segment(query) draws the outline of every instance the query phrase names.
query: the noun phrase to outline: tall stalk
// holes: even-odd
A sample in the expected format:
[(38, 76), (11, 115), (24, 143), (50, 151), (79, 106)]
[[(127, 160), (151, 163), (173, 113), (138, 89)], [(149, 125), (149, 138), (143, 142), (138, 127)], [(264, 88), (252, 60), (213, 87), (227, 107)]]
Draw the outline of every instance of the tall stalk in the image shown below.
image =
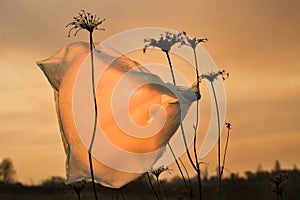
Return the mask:
[[(153, 174), (156, 178), (157, 188), (158, 192), (158, 196), (160, 199), (162, 195), (161, 194), (161, 189), (160, 185), (162, 185), (164, 192), (165, 190), (166, 196), (168, 196), (166, 191), (163, 185), (160, 181), (159, 178), (160, 174), (161, 174), (166, 171), (169, 171), (168, 167), (161, 166), (155, 169), (153, 169), (150, 171), (152, 175)], [(148, 178), (151, 184), (151, 180), (149, 174), (149, 173), (146, 174), (148, 174)], [(154, 188), (152, 184), (153, 190)]]
[[(213, 94), (216, 109), (218, 128), (217, 134), (218, 138), (218, 150), (217, 148), (218, 154), (218, 158), (217, 156), (218, 162), (218, 199), (221, 199), (222, 185), (222, 177), (223, 171), (221, 168), (221, 140), (220, 133), (221, 135), (220, 118), (219, 108), (218, 104), (215, 90), (213, 82), (217, 79), (220, 75), (224, 81), (225, 80), (225, 76), (229, 77), (229, 73), (226, 73), (225, 70), (221, 70), (223, 71), (215, 72), (209, 72), (208, 74), (204, 74), (200, 77), (203, 79), (207, 79), (210, 83), (212, 88)], [(227, 144), (228, 146), (228, 142), (227, 140)], [(227, 147), (226, 148), (227, 150)], [(225, 161), (224, 162), (225, 164)]]
[(227, 134), (227, 136), (224, 150), (223, 161), (221, 169), (221, 175), (223, 175), (223, 172), (225, 168), (225, 164), (226, 158), (228, 147), (230, 132), (231, 128), (231, 124), (230, 122), (226, 122)]
[(95, 137), (97, 124), (98, 116), (97, 101), (95, 83), (95, 78), (94, 67), (93, 48), (93, 42), (92, 31), (90, 31), (90, 51), (91, 59), (92, 73), (91, 77), (92, 81), (93, 99), (94, 105), (94, 111), (95, 113), (93, 130), (92, 137), (90, 144), (90, 146), (88, 152), (90, 167), (90, 171), (92, 179), (92, 182), (95, 199), (98, 200), (95, 183), (95, 179), (94, 176), (92, 158), (92, 154), (91, 154), (94, 141)]
[(149, 182), (152, 190), (154, 194), (157, 199), (158, 200), (160, 200), (160, 196), (157, 194), (155, 189), (152, 183), (151, 178), (149, 172), (146, 172), (148, 179)]
[[(194, 57), (196, 68), (196, 84), (194, 90), (196, 94), (198, 101), (200, 98), (199, 83), (201, 79), (205, 78), (210, 81), (213, 92), (215, 103), (217, 115), (218, 125), (218, 130), (217, 134), (218, 138), (218, 180), (219, 178), (218, 194), (219, 200), (221, 197), (221, 181), (223, 170), (221, 170), (221, 145), (220, 130), (221, 132), (219, 110), (215, 89), (213, 83), (214, 80), (221, 76), (224, 81), (225, 79), (225, 75), (229, 76), (230, 75), (223, 70), (218, 72), (211, 72), (207, 74), (199, 75), (198, 66), (197, 56), (196, 51), (196, 47), (199, 43), (207, 41), (207, 38), (201, 39), (194, 38), (192, 39), (187, 36), (185, 32), (177, 34), (166, 32), (165, 36), (162, 33), (158, 41), (152, 38), (144, 40), (149, 43), (144, 47), (144, 53), (148, 47), (151, 46), (160, 48), (164, 52), (165, 52), (167, 57), (172, 78), (173, 84), (176, 88), (176, 83), (173, 69), (169, 53), (170, 50), (173, 45), (179, 42), (183, 45), (187, 45), (193, 49)], [(192, 159), (187, 142), (182, 122), (180, 120), (180, 127), (186, 151), (189, 161), (193, 168), (197, 173), (199, 199), (202, 200), (201, 176), (200, 163), (198, 159), (197, 144), (197, 133), (199, 122), (199, 103), (197, 100), (196, 110), (196, 121), (194, 125), (194, 132), (193, 145), (194, 157), (195, 161)], [(224, 168), (225, 162), (226, 153), (228, 145), (228, 137), (227, 139), (222, 168)], [(182, 177), (182, 171), (180, 170)], [(178, 167), (178, 162), (176, 162)]]
[(170, 199), (169, 198), (167, 191), (164, 185), (162, 180), (160, 180), (160, 185), (161, 183), (162, 189), (163, 189), (166, 196), (166, 200)]
[[(180, 122), (180, 127), (184, 143), (186, 150), (187, 155), (190, 162), (192, 166), (196, 172), (197, 173), (198, 189), (199, 197), (198, 195), (199, 200), (203, 199), (202, 198), (202, 194), (201, 175), (200, 164), (198, 160), (197, 151), (197, 147), (196, 149), (197, 143), (197, 135), (196, 133), (198, 128), (199, 112), (199, 101), (197, 101), (196, 108), (196, 123), (194, 126), (194, 146), (193, 146), (195, 158), (195, 163), (193, 160), (188, 147), (185, 133), (184, 128), (182, 122)], [(172, 65), (170, 57), (168, 51), (165, 51), (168, 61), (171, 73), (174, 86), (176, 86), (176, 83)], [(198, 71), (198, 67), (196, 53), (195, 48), (194, 50), (194, 54), (196, 66), (197, 86), (198, 89), (199, 87), (199, 83), (198, 81), (200, 77)]]
[[(196, 85), (195, 92), (198, 100), (200, 99), (199, 84), (200, 78), (198, 70), (198, 66), (196, 52), (196, 47), (199, 43), (207, 41), (207, 38), (201, 39), (197, 39), (195, 38), (191, 39), (187, 36), (185, 32), (176, 34), (168, 32), (164, 35), (162, 33), (158, 41), (152, 38), (144, 40), (149, 43), (144, 47), (144, 52), (150, 46), (156, 47), (160, 48), (163, 52), (165, 52), (167, 57), (172, 78), (173, 84), (176, 87), (176, 83), (172, 65), (170, 57), (169, 52), (172, 46), (177, 43), (181, 43), (181, 45), (185, 45), (189, 46), (193, 48), (194, 55), (196, 66)], [(193, 150), (195, 155), (194, 156), (195, 162), (192, 157), (188, 146), (184, 129), (182, 122), (180, 120), (180, 128), (187, 155), (190, 163), (197, 174), (197, 175), (199, 198), (201, 200), (202, 198), (201, 179), (201, 175), (200, 164), (198, 160), (197, 147), (197, 134), (199, 115), (199, 103), (197, 100), (197, 105), (196, 122), (194, 126), (194, 138), (193, 143), (194, 141)], [(178, 162), (176, 162), (176, 163), (178, 167)], [(191, 195), (191, 188), (190, 193)], [(176, 161), (176, 156), (175, 159)]]
[[(199, 121), (199, 101), (197, 101), (196, 104), (196, 118), (194, 128), (194, 153), (196, 165), (197, 178), (198, 182), (198, 186), (199, 200), (203, 199), (202, 198), (202, 192), (201, 175), (201, 171), (199, 162), (198, 158), (197, 145), (197, 133)], [(197, 49), (193, 48), (194, 57), (194, 61), (196, 66), (196, 76), (197, 84), (196, 86), (199, 91), (199, 81), (198, 81), (200, 77), (199, 75), (198, 66), (197, 58), (196, 54), (196, 50)], [(199, 94), (200, 96), (200, 93)]]
[[(196, 170), (196, 165), (194, 163), (192, 158), (188, 147), (185, 133), (182, 122), (180, 120), (180, 127), (184, 143), (188, 157), (188, 158), (190, 161), (194, 169)], [(169, 54), (169, 52), (168, 51), (164, 51), (166, 54), (168, 61), (171, 73), (173, 84), (175, 87), (176, 85), (177, 87), (175, 78), (172, 65), (171, 60)]]
[[(171, 61), (169, 54), (169, 52), (172, 46), (177, 43), (179, 42), (179, 35), (174, 33), (168, 32), (166, 32), (164, 36), (162, 33), (158, 41), (152, 38), (147, 38), (143, 41), (146, 42), (148, 42), (148, 44), (146, 44), (143, 50), (144, 54), (145, 53), (147, 48), (151, 46), (160, 48), (163, 52), (165, 52), (167, 57), (171, 73), (173, 84), (175, 86), (176, 86), (176, 82)], [(181, 168), (176, 158), (176, 156), (169, 143), (168, 144), (168, 145), (174, 158), (174, 159), (179, 170), (182, 178), (188, 191), (189, 191), (191, 199), (192, 199), (192, 187), (189, 188), (186, 181)], [(182, 133), (184, 140), (185, 146), (188, 152), (187, 144), (183, 128), (181, 128)], [(190, 153), (188, 151), (189, 159), (191, 159)], [(182, 127), (182, 123), (180, 121), (180, 127)], [(182, 163), (184, 167), (185, 168), (184, 164)], [(188, 178), (189, 180), (189, 175)]]
[(220, 131), (220, 126), (219, 109), (218, 104), (215, 91), (214, 87), (213, 82), (209, 82), (211, 83), (211, 85), (213, 92), (214, 98), (216, 109), (217, 116), (218, 130), (217, 135), (218, 133), (218, 199), (221, 199), (221, 190), (222, 186), (221, 183), (222, 185), (221, 177), (222, 179), (221, 168), (221, 162), (220, 158), (221, 156), (221, 152), (220, 147), (221, 149), (220, 142), (221, 144)]
[[(199, 71), (198, 66), (198, 62), (196, 50), (197, 45), (203, 42), (209, 41), (207, 39), (207, 38), (200, 39), (194, 38), (189, 38), (186, 33), (187, 32), (182, 32), (181, 43), (181, 45), (185, 45), (191, 47), (193, 50), (194, 58), (194, 62), (196, 66), (195, 70), (196, 72), (196, 84), (194, 90), (195, 90), (197, 99), (199, 100), (201, 96), (200, 95), (199, 85), (200, 79)], [(193, 165), (195, 170), (197, 174), (198, 187), (199, 199), (200, 200), (202, 199), (202, 191), (201, 176), (201, 172), (200, 163), (198, 159), (197, 144), (197, 133), (199, 122), (199, 101), (197, 101), (196, 104), (196, 118), (195, 123), (193, 127), (194, 129), (193, 148), (195, 160), (195, 165), (190, 159), (191, 164)]]
[(157, 186), (158, 190), (158, 193), (161, 198), (162, 194), (161, 196), (161, 191), (160, 184), (159, 177), (156, 177)]
[(187, 176), (188, 177), (189, 185), (188, 185), (181, 168), (179, 163), (173, 150), (169, 142), (168, 144), (167, 144), (169, 148), (174, 159), (178, 169), (179, 169), (180, 174), (182, 178), (187, 190), (188, 190), (190, 197), (191, 200), (193, 195), (192, 190), (191, 181), (187, 170), (184, 164), (180, 158), (179, 159), (179, 160), (184, 168)]
[(69, 30), (68, 36), (70, 37), (70, 33), (74, 30), (75, 30), (75, 32), (74, 36), (76, 36), (79, 31), (82, 30), (87, 30), (89, 33), (89, 41), (91, 60), (91, 71), (92, 91), (93, 95), (94, 111), (95, 115), (94, 118), (94, 122), (92, 136), (90, 144), (88, 151), (89, 164), (92, 181), (94, 195), (96, 200), (98, 200), (96, 189), (92, 159), (92, 149), (95, 137), (98, 118), (97, 100), (96, 96), (95, 79), (94, 60), (93, 53), (94, 49), (93, 36), (93, 31), (96, 30), (105, 30), (103, 29), (99, 29), (98, 26), (102, 24), (105, 19), (100, 20), (100, 18), (83, 10), (80, 10), (82, 11), (78, 13), (78, 16), (73, 17), (74, 21), (68, 24), (66, 27), (71, 26), (73, 27)]

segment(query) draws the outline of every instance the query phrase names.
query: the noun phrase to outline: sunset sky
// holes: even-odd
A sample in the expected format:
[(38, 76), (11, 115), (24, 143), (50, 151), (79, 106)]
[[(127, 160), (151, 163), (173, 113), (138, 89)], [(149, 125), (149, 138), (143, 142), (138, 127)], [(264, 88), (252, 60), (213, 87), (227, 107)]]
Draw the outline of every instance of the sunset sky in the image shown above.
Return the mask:
[[(87, 0), (53, 0), (49, 1), (31, 0), (23, 1), (12, 0), (0, 2), (0, 86), (1, 90), (0, 107), (0, 161), (4, 158), (11, 158), (15, 166), (18, 179), (25, 183), (36, 183), (53, 175), (65, 176), (65, 156), (57, 122), (52, 89), (35, 62), (49, 57), (64, 46), (75, 41), (88, 41), (88, 32), (80, 32), (77, 37), (68, 38), (66, 26), (81, 8), (96, 13), (107, 21), (102, 26), (107, 30), (94, 33), (94, 40), (99, 42), (117, 33), (134, 28), (154, 26), (168, 28), (180, 31), (186, 31), (190, 36), (207, 37), (209, 41), (203, 46), (209, 53), (219, 68), (227, 70), (231, 77), (225, 81), (227, 96), (227, 119), (232, 122), (233, 127), (228, 152), (227, 169), (232, 172), (238, 172), (241, 176), (245, 170), (256, 170), (260, 163), (265, 170), (272, 169), (277, 158), (280, 162), (283, 168), (292, 168), (296, 165), (300, 167), (300, 67), (299, 61), (300, 56), (300, 2), (296, 0), (232, 0), (228, 1), (206, 0), (183, 1), (159, 0), (130, 0), (126, 1), (116, 0), (97, 1)], [(209, 163), (209, 173), (215, 175), (216, 159), (216, 152), (214, 151), (202, 161)]]

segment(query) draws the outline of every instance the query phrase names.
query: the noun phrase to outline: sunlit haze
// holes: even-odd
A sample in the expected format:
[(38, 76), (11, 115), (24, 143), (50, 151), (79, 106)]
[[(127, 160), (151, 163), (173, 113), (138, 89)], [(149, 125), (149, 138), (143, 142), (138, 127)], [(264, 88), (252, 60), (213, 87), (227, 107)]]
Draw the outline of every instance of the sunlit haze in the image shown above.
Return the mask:
[[(88, 41), (88, 32), (78, 32), (78, 37), (67, 37), (68, 32), (65, 27), (80, 10), (84, 9), (95, 13), (106, 20), (103, 24), (105, 31), (94, 32), (94, 41), (99, 42), (117, 33), (134, 28), (154, 26), (168, 28), (180, 31), (186, 31), (190, 36), (208, 37), (208, 42), (201, 45), (206, 49), (220, 69), (224, 69), (230, 73), (230, 77), (224, 82), (227, 95), (227, 120), (233, 124), (229, 144), (225, 176), (230, 172), (238, 172), (241, 176), (245, 170), (255, 171), (260, 163), (265, 170), (272, 169), (276, 160), (280, 161), (282, 168), (292, 169), (294, 165), (300, 166), (300, 120), (300, 66), (299, 62), (300, 48), (300, 11), (300, 2), (296, 0), (251, 0), (236, 0), (228, 1), (206, 0), (181, 2), (167, 0), (142, 1), (138, 0), (124, 1), (103, 1), (55, 0), (49, 1), (29, 0), (25, 1), (11, 0), (0, 3), (0, 86), (1, 90), (0, 107), (0, 161), (4, 158), (11, 158), (16, 169), (18, 180), (28, 184), (37, 183), (54, 175), (65, 177), (65, 155), (56, 116), (53, 93), (49, 83), (35, 63), (40, 60), (47, 59), (64, 46), (76, 41)], [(208, 163), (209, 175), (215, 175), (217, 163), (216, 151), (215, 149), (202, 161)], [(203, 94), (200, 104), (204, 114), (208, 111), (209, 102)], [(131, 55), (143, 62), (147, 57), (139, 58), (137, 54)], [(177, 61), (179, 66), (184, 61)], [(167, 64), (166, 59), (161, 62)], [(203, 85), (204, 95), (206, 89)], [(226, 139), (224, 133), (222, 140)]]

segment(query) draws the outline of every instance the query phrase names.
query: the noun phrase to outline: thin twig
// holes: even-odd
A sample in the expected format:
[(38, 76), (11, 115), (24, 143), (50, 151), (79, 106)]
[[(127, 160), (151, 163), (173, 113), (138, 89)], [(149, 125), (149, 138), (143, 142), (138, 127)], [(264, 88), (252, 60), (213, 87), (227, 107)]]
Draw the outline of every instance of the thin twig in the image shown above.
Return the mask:
[(214, 86), (213, 82), (218, 79), (219, 75), (224, 80), (229, 77), (229, 73), (225, 73), (227, 72), (225, 70), (221, 70), (217, 72), (210, 72), (207, 74), (203, 74), (201, 75), (201, 79), (207, 79), (211, 84), (212, 89), (215, 103), (216, 109), (217, 118), (218, 128), (217, 134), (218, 138), (218, 199), (221, 199), (222, 181), (222, 174), (223, 172), (221, 170), (221, 139), (220, 135), (221, 133), (220, 120), (220, 116), (218, 103)]
[(148, 179), (149, 182), (151, 186), (153, 192), (157, 199), (160, 200), (160, 198), (158, 194), (157, 194), (153, 185), (151, 179), (149, 172), (146, 172)]
[(81, 10), (78, 14), (77, 16), (73, 17), (73, 21), (69, 23), (66, 27), (72, 26), (68, 33), (69, 38), (71, 33), (74, 29), (75, 33), (74, 36), (76, 36), (79, 31), (82, 30), (86, 30), (89, 32), (90, 40), (90, 44), (91, 64), (92, 72), (91, 76), (92, 82), (93, 97), (94, 107), (94, 111), (95, 113), (93, 130), (92, 137), (88, 153), (89, 162), (93, 188), (95, 199), (98, 200), (95, 183), (95, 182), (92, 159), (92, 149), (95, 137), (96, 130), (98, 117), (97, 102), (96, 96), (94, 67), (93, 48), (94, 43), (93, 42), (93, 31), (98, 30), (106, 30), (102, 28), (97, 27), (99, 26), (106, 20), (104, 19), (100, 20), (100, 18), (84, 10)]
[[(184, 143), (188, 158), (192, 166), (197, 173), (199, 175), (199, 169), (198, 171), (199, 165), (196, 159), (196, 165), (194, 162), (191, 156), (187, 142), (186, 138), (185, 133), (182, 122), (180, 120), (180, 126), (181, 132), (183, 139)], [(174, 86), (176, 86), (175, 76), (173, 70), (171, 60), (168, 51), (165, 51), (165, 52), (167, 56), (168, 61), (171, 73)], [(192, 188), (191, 186), (189, 191), (191, 199), (192, 199)], [(198, 183), (201, 184), (199, 180), (199, 176), (198, 177), (197, 175), (198, 179)], [(201, 191), (201, 185), (200, 186), (200, 190), (198, 191)], [(198, 168), (197, 166), (198, 164)]]
[(161, 196), (161, 190), (160, 185), (159, 176), (156, 176), (156, 179), (158, 191), (158, 194), (161, 198), (162, 194)]
[[(191, 157), (187, 143), (185, 134), (182, 122), (180, 121), (181, 132), (183, 137), (184, 143), (187, 153), (189, 159), (194, 169), (197, 170), (193, 160), (192, 161), (192, 157)], [(176, 86), (176, 83), (174, 74), (172, 65), (170, 57), (168, 51), (165, 51), (165, 52), (167, 56), (168, 61), (171, 73), (174, 86)]]
[[(188, 157), (191, 163), (194, 168), (195, 169), (196, 169), (195, 164), (194, 164), (189, 151), (185, 135), (182, 122), (180, 121), (181, 132), (183, 137), (184, 142)], [(164, 51), (166, 54), (168, 61), (171, 73), (173, 84), (175, 86), (176, 86), (176, 82), (174, 73), (171, 61), (169, 54), (169, 52), (168, 51)], [(187, 186), (188, 189), (188, 187), (181, 170), (179, 165), (175, 157), (175, 159), (177, 166), (179, 169), (181, 173), (181, 177), (182, 176), (186, 186)], [(192, 187), (190, 187), (189, 192), (192, 199)]]
[(160, 179), (160, 184), (162, 187), (166, 196), (166, 199), (168, 200), (169, 198), (168, 199), (168, 194), (166, 189), (162, 181)]
[(169, 143), (167, 144), (170, 149), (171, 152), (174, 159), (176, 163), (177, 167), (178, 168), (181, 175), (183, 181), (190, 195), (190, 196), (192, 200), (192, 192), (191, 181), (187, 170), (182, 160), (179, 157), (179, 160), (184, 168), (187, 175), (189, 181), (189, 185), (188, 185), (183, 173), (181, 168), (176, 158), (176, 156), (170, 144)]
[(220, 124), (219, 109), (217, 100), (215, 91), (213, 83), (213, 81), (210, 81), (213, 92), (215, 103), (217, 116), (218, 128), (218, 198), (221, 199), (221, 190), (222, 186), (221, 183), (222, 185), (221, 177), (222, 179), (221, 170), (221, 165), (220, 156), (221, 158), (220, 145), (221, 141), (220, 136)]
[(224, 172), (226, 158), (228, 147), (230, 132), (231, 127), (231, 123), (227, 122), (226, 123), (227, 133), (227, 137), (224, 151), (223, 160), (222, 166), (221, 169), (221, 175), (223, 175), (223, 170)]
[[(199, 122), (199, 101), (197, 101), (196, 104), (196, 118), (194, 128), (194, 152), (196, 164), (197, 171), (196, 169), (197, 175), (198, 184), (199, 200), (203, 199), (202, 198), (202, 190), (201, 175), (201, 171), (198, 159), (197, 144), (197, 133)], [(199, 78), (200, 78), (198, 69), (198, 65), (196, 53), (196, 49), (194, 47), (193, 49), (194, 57), (196, 68), (196, 78), (197, 84), (196, 86), (199, 91)]]

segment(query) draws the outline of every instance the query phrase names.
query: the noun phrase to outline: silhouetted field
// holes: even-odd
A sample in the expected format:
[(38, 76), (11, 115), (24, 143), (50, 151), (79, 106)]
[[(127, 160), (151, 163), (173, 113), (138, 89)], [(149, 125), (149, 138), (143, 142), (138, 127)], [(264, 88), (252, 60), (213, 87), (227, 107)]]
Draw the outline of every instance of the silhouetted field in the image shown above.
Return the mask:
[[(223, 179), (222, 200), (273, 200), (280, 199), (281, 194), (284, 200), (300, 200), (300, 170), (282, 170), (275, 172), (261, 172), (253, 173), (249, 171), (245, 173), (246, 178), (242, 178), (235, 174), (231, 174), (231, 177)], [(77, 196), (73, 188), (62, 183), (62, 179), (56, 179), (51, 179), (38, 186), (25, 186), (21, 184), (0, 184), (0, 200), (78, 200)], [(131, 200), (140, 199), (151, 200), (156, 198), (146, 176), (143, 176), (120, 189), (113, 189), (107, 188), (97, 185), (97, 191), (100, 199), (120, 199)], [(190, 199), (189, 194), (183, 182), (180, 178), (175, 178), (169, 181), (163, 180), (160, 189), (160, 195), (161, 199)], [(212, 178), (203, 181), (203, 200), (213, 200), (217, 199), (218, 186), (217, 177), (211, 177)], [(91, 184), (86, 184), (81, 191), (81, 200), (90, 200), (94, 199)], [(193, 191), (196, 192), (197, 181), (194, 178), (191, 182), (193, 186)], [(158, 188), (153, 178), (154, 187), (158, 194)], [(198, 196), (194, 196), (195, 200)]]

